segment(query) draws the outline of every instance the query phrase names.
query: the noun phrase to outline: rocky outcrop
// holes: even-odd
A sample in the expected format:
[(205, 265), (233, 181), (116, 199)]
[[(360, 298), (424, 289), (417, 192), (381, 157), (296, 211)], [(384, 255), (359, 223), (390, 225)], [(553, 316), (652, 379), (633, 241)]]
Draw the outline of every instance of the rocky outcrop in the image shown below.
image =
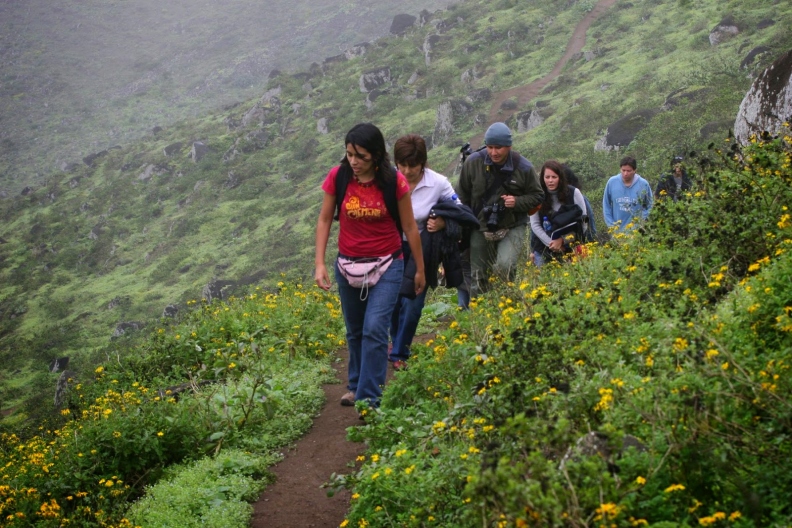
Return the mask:
[(740, 69), (746, 69), (753, 64), (753, 63), (758, 56), (771, 51), (770, 47), (760, 45), (751, 49), (742, 61), (740, 65)]
[(196, 163), (205, 157), (209, 153), (209, 148), (207, 144), (201, 141), (195, 141), (192, 145), (190, 156), (191, 160)]
[(49, 372), (54, 373), (61, 372), (67, 369), (69, 363), (70, 357), (66, 356), (67, 357), (61, 357), (54, 360), (50, 362), (49, 367)]
[(235, 281), (215, 279), (203, 287), (202, 296), (208, 303), (216, 299), (220, 300), (224, 299), (227, 291), (229, 289), (236, 285)]
[(437, 44), (442, 40), (442, 36), (435, 34), (425, 36), (423, 48), (426, 66), (430, 66), (431, 62), (432, 53)]
[(403, 35), (408, 29), (414, 25), (416, 21), (416, 17), (408, 14), (397, 14), (393, 19), (390, 29), (390, 33), (396, 35)]
[(116, 339), (131, 332), (137, 331), (143, 328), (146, 325), (142, 322), (129, 321), (127, 322), (121, 322), (117, 324), (115, 329), (110, 339)]
[(171, 157), (179, 153), (183, 147), (183, 142), (175, 142), (163, 148), (163, 154), (167, 157)]
[(164, 308), (161, 318), (175, 318), (179, 311), (179, 307), (173, 304), (169, 304)]
[(108, 154), (110, 152), (107, 150), (103, 150), (101, 151), (84, 157), (82, 161), (86, 165), (90, 167), (94, 167), (95, 162), (100, 158)]
[(349, 60), (365, 55), (367, 51), (371, 44), (366, 42), (357, 44), (345, 50), (344, 55)]
[(740, 33), (740, 30), (736, 23), (732, 17), (726, 17), (717, 25), (712, 29), (709, 35), (709, 41), (711, 46), (715, 46), (722, 42), (731, 38)]
[(391, 82), (391, 71), (389, 67), (381, 67), (364, 72), (360, 77), (359, 82), (359, 88), (362, 93), (368, 93), (375, 89), (382, 87)]
[(76, 380), (77, 376), (76, 372), (64, 370), (58, 380), (54, 400), (54, 404), (56, 408), (60, 408), (65, 404), (68, 391), (69, 383)]
[(329, 133), (328, 122), (328, 118), (324, 117), (321, 117), (317, 122), (317, 132), (324, 135)]
[(480, 89), (476, 89), (469, 92), (466, 98), (466, 100), (472, 104), (489, 101), (492, 97), (492, 91), (488, 88), (484, 88)]
[(635, 111), (616, 121), (607, 128), (605, 133), (595, 145), (595, 150), (600, 151), (611, 151), (627, 146), (634, 140), (637, 135), (659, 111), (658, 109), (645, 109)]
[(263, 126), (274, 121), (273, 117), (280, 111), (280, 97), (282, 90), (281, 85), (267, 91), (254, 106), (245, 113), (241, 120), (241, 125), (244, 127), (255, 125)]
[(545, 119), (537, 108), (532, 110), (520, 113), (516, 115), (517, 131), (519, 133), (525, 133), (541, 125)]
[(451, 136), (454, 130), (454, 124), (456, 119), (469, 114), (475, 109), (468, 102), (461, 100), (450, 100), (441, 104), (436, 111), (436, 119), (435, 128), (432, 137), (432, 144), (436, 146), (444, 144)]
[(64, 172), (70, 173), (76, 171), (78, 167), (79, 169), (79, 164), (74, 162), (63, 162), (60, 166), (60, 170)]
[(146, 182), (150, 180), (153, 176), (158, 175), (164, 174), (168, 172), (168, 168), (150, 164), (144, 168), (143, 172), (138, 175), (137, 178), (140, 181)]
[(737, 140), (743, 143), (747, 142), (751, 135), (767, 131), (773, 134), (779, 131), (784, 121), (792, 118), (792, 49), (783, 55), (760, 74), (754, 82), (742, 102), (734, 126), (734, 133)]

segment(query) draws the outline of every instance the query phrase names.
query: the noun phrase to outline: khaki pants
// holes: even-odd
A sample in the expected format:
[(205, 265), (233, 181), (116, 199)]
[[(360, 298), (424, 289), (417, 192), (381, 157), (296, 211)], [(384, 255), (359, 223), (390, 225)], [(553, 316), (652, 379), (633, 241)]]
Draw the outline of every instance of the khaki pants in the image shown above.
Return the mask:
[(510, 229), (505, 238), (497, 242), (490, 242), (485, 239), (483, 231), (471, 232), (470, 243), (471, 277), (471, 297), (477, 296), (487, 289), (490, 272), (494, 273), (500, 280), (507, 281), (513, 280), (516, 269), (525, 250), (527, 225), (519, 225)]

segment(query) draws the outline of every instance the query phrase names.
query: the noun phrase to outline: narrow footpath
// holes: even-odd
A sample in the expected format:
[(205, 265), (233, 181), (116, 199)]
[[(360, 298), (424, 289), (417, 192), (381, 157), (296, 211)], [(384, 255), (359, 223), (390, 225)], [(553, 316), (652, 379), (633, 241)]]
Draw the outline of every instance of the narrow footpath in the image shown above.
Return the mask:
[[(344, 360), (336, 364), (335, 369), (340, 384), (324, 385), (327, 401), (309, 432), (284, 453), (286, 457), (272, 469), (277, 478), (276, 482), (267, 488), (254, 506), (251, 528), (337, 528), (344, 518), (349, 507), (350, 492), (343, 490), (330, 499), (322, 486), (333, 473), (348, 473), (357, 456), (365, 450), (364, 445), (346, 441), (346, 428), (361, 424), (354, 409), (339, 405), (340, 398), (346, 391), (346, 369), (347, 353), (344, 349), (338, 354)], [(532, 83), (496, 93), (491, 104), (487, 125), (470, 141), (474, 148), (480, 146), (486, 127), (497, 121), (506, 121), (512, 114), (504, 115), (500, 107), (505, 100), (516, 96), (520, 108), (537, 96), (549, 83), (559, 76), (563, 68), (573, 55), (581, 51), (585, 44), (587, 31), (595, 19), (615, 4), (617, 0), (599, 0), (594, 9), (587, 14), (576, 27), (564, 54), (550, 73)], [(446, 170), (446, 174), (452, 174), (458, 162), (454, 161)], [(389, 368), (389, 378), (393, 374)]]
[[(573, 55), (581, 51), (585, 45), (587, 31), (593, 22), (607, 10), (615, 4), (617, 0), (599, 0), (594, 8), (584, 16), (575, 29), (563, 55), (556, 64), (550, 73), (528, 84), (516, 87), (496, 93), (493, 98), (488, 115), (488, 120), (479, 133), (470, 140), (471, 146), (475, 149), (481, 146), (486, 129), (493, 123), (507, 121), (515, 112), (504, 112), (501, 108), (502, 102), (516, 96), (518, 108), (524, 108), (527, 103), (538, 96), (547, 85), (558, 77), (565, 66)], [(454, 173), (459, 160), (454, 160), (446, 169), (445, 174), (450, 175)]]

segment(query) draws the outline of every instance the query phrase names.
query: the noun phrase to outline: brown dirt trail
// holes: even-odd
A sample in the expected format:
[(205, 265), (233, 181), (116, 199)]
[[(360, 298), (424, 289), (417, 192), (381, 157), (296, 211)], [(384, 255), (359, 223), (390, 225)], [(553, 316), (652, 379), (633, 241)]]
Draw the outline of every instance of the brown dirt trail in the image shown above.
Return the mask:
[[(518, 108), (522, 107), (539, 95), (545, 87), (559, 76), (562, 70), (572, 56), (582, 50), (586, 41), (586, 32), (595, 20), (616, 3), (616, 0), (599, 0), (595, 7), (589, 12), (584, 17), (577, 25), (563, 55), (556, 64), (551, 72), (541, 78), (530, 83), (499, 92), (495, 94), (491, 104), (486, 126), (482, 127), (482, 131), (470, 140), (471, 145), (474, 149), (481, 146), (486, 128), (493, 123), (508, 120), (514, 113), (504, 113), (500, 106), (503, 102), (513, 97), (517, 98)], [(452, 174), (458, 162), (454, 161), (447, 168), (445, 174)]]

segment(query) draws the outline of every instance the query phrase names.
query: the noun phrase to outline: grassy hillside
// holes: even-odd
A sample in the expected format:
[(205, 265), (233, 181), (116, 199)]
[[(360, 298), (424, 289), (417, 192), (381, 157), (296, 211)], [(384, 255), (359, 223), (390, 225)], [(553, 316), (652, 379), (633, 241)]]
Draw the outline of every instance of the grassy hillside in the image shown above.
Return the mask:
[[(481, 89), (499, 90), (526, 83), (550, 71), (561, 55), (576, 23), (594, 4), (562, 1), (528, 3), (504, 0), (485, 5), (474, 0), (457, 4), (401, 37), (383, 39), (358, 58), (305, 72), (287, 72), (269, 81), (268, 95), (201, 118), (183, 121), (121, 147), (70, 174), (55, 172), (27, 194), (0, 201), (0, 262), (0, 357), (2, 361), (3, 407), (17, 402), (32, 389), (50, 389), (53, 382), (43, 371), (46, 363), (58, 356), (71, 355), (73, 368), (90, 369), (97, 350), (106, 347), (119, 321), (152, 324), (170, 303), (185, 308), (213, 279), (252, 283), (289, 269), (309, 276), (313, 234), (324, 173), (341, 157), (343, 135), (352, 124), (365, 120), (379, 124), (390, 142), (408, 131), (433, 136), (437, 108), (450, 100), (455, 111), (452, 134), (437, 138), (429, 163), (442, 168), (454, 160), (461, 142), (481, 131), (490, 103), (475, 98)], [(668, 3), (647, 0), (618, 3), (590, 29), (586, 49), (595, 55), (574, 60), (538, 98), (547, 120), (538, 128), (516, 136), (515, 147), (537, 163), (554, 156), (574, 163), (594, 204), (604, 176), (617, 172), (617, 160), (625, 150), (639, 157), (639, 171), (653, 184), (673, 154), (699, 148), (723, 139), (727, 126), (710, 138), (699, 133), (706, 124), (730, 122), (750, 82), (748, 74), (791, 45), (789, 10), (763, 2), (680, 1)], [(599, 152), (592, 148), (608, 126), (629, 113), (650, 108), (645, 127), (623, 152)], [(388, 66), (391, 80), (368, 106), (358, 86), (361, 73)], [(709, 45), (708, 32), (729, 14), (738, 21), (742, 33), (716, 46)], [(772, 49), (746, 71), (738, 67), (749, 50), (762, 44)], [(189, 160), (191, 144), (199, 140), (208, 144), (209, 152), (199, 163)], [(436, 35), (428, 66), (422, 50), (429, 35)], [(535, 102), (504, 112), (503, 117), (535, 107)], [(318, 131), (318, 120), (327, 118), (327, 134)], [(776, 24), (759, 30), (758, 21), (772, 19)], [(163, 149), (177, 142), (183, 145), (166, 156)]]
[(182, 0), (121, 2), (90, 1), (52, 3), (35, 0), (26, 3), (6, 2), (0, 5), (0, 62), (3, 72), (0, 82), (0, 189), (16, 194), (26, 185), (40, 182), (63, 163), (79, 162), (83, 157), (115, 145), (124, 144), (150, 133), (153, 127), (202, 116), (221, 107), (254, 97), (261, 91), (273, 69), (295, 71), (338, 54), (350, 46), (387, 35), (394, 15), (444, 8), (449, 0), (410, 0), (400, 3), (322, 0), (288, 2), (280, 0), (195, 3)]

